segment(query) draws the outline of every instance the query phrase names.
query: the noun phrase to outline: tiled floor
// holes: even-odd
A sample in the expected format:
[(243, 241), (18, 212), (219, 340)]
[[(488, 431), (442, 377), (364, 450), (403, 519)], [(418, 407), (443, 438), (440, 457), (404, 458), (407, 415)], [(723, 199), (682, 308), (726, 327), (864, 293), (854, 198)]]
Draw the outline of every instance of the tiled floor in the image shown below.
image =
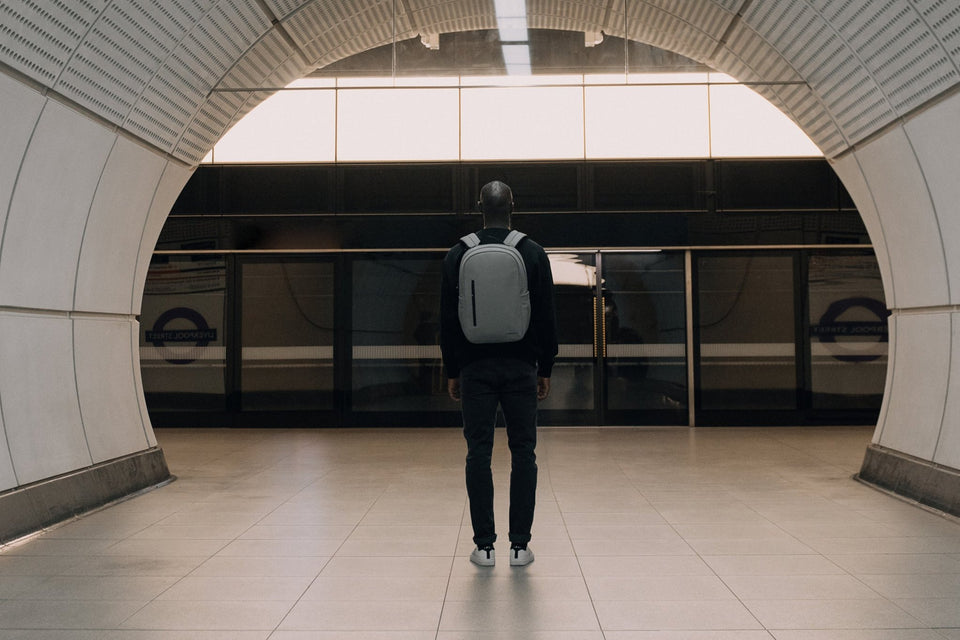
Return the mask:
[[(870, 429), (674, 429), (542, 429), (539, 451), (540, 483), (533, 544), (537, 561), (525, 568), (510, 568), (503, 554), (496, 568), (480, 569), (467, 562), (471, 538), (462, 477), (464, 446), (458, 430), (162, 430), (157, 433), (177, 482), (51, 530), (0, 552), (0, 640), (74, 640), (300, 640), (304, 639), (439, 640), (521, 639), (578, 640), (921, 640), (960, 639), (960, 525), (853, 482), (871, 433)], [(505, 522), (509, 455), (501, 431), (496, 458), (499, 518)]]

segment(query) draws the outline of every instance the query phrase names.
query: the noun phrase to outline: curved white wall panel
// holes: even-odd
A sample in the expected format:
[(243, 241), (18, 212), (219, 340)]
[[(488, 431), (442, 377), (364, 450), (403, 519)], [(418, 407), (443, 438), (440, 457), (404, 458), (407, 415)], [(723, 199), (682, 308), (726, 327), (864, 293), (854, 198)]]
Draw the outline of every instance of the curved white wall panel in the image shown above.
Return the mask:
[(132, 356), (131, 361), (135, 391), (144, 432), (149, 446), (156, 447), (158, 443), (150, 421), (148, 410), (145, 399), (139, 351), (140, 347), (139, 337), (140, 325), (139, 321), (134, 320), (130, 327), (129, 342)]
[(951, 369), (944, 421), (937, 450), (933, 459), (935, 463), (945, 465), (954, 469), (960, 469), (960, 428), (957, 428), (957, 416), (960, 416), (960, 313), (954, 312), (952, 316), (952, 330)]
[(896, 351), (892, 359), (897, 365), (888, 388), (888, 409), (879, 434), (879, 445), (927, 460), (933, 460), (943, 423), (948, 380), (951, 364), (950, 344), (952, 327), (950, 313), (923, 313), (919, 314), (897, 314), (891, 318), (890, 331), (896, 332), (895, 347)]
[(3, 425), (2, 416), (0, 416), (0, 492), (17, 487), (18, 484), (9, 449), (5, 429)]
[(26, 154), (13, 195), (5, 229), (0, 257), (0, 306), (68, 310), (72, 308), (80, 243), (93, 197), (105, 162), (118, 134), (51, 99), (45, 106)]
[(134, 305), (132, 280), (134, 276), (145, 219), (166, 162), (164, 158), (123, 137), (119, 137), (109, 157), (97, 190), (83, 236), (77, 273), (75, 310), (128, 314)]
[(960, 95), (956, 95), (913, 118), (904, 126), (915, 151), (933, 200), (936, 217), (944, 247), (950, 288), (950, 304), (960, 304), (960, 181), (957, 176), (960, 165), (960, 127), (956, 126), (960, 121)]
[(94, 464), (149, 447), (143, 424), (132, 369), (134, 358), (130, 336), (134, 319), (74, 318), (75, 361), (80, 410), (87, 442)]
[[(141, 237), (139, 241), (136, 265), (133, 281), (132, 306), (129, 312), (135, 315), (140, 314), (144, 286), (151, 259), (164, 223), (173, 206), (193, 172), (193, 169), (169, 160), (165, 167), (149, 208)], [(139, 372), (139, 360), (136, 364)]]
[(887, 308), (898, 308), (897, 291), (889, 258), (890, 253), (887, 249), (886, 234), (871, 192), (855, 154), (850, 153), (840, 158), (831, 160), (830, 163), (855, 203), (872, 242), (883, 282)]
[(897, 298), (896, 306), (900, 308), (925, 307), (948, 304), (950, 297), (948, 288), (944, 249), (928, 186), (911, 144), (902, 127), (897, 127), (855, 153), (863, 171), (884, 229)]
[(39, 92), (0, 73), (0, 111), (3, 115), (0, 121), (0, 184), (0, 229), (5, 222), (11, 195), (21, 168), (24, 153), (42, 109), (45, 99)]
[(92, 463), (81, 421), (74, 368), (72, 321), (67, 317), (1, 312), (0, 317), (0, 389), (0, 404), (11, 455), (19, 484), (23, 485), (87, 466)]

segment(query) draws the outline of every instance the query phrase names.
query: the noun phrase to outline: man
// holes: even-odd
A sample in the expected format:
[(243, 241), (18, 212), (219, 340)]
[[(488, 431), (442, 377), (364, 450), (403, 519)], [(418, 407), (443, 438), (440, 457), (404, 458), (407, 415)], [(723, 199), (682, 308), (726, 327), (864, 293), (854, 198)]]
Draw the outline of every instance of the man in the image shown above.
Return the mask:
[[(482, 566), (493, 566), (495, 562), (493, 545), (497, 538), (494, 519), (491, 463), (497, 407), (502, 408), (512, 460), (509, 517), (510, 565), (517, 566), (529, 564), (534, 557), (529, 545), (534, 512), (537, 481), (536, 448), (537, 404), (549, 395), (551, 370), (558, 350), (552, 274), (548, 258), (542, 247), (525, 236), (517, 246), (525, 265), (530, 302), (530, 322), (525, 334), (519, 341), (475, 344), (467, 339), (461, 326), (458, 311), (458, 285), (461, 260), (468, 247), (462, 242), (451, 248), (444, 259), (441, 298), (441, 347), (450, 398), (461, 402), (464, 435), (467, 443), (466, 482), (476, 549), (471, 554), (471, 561)], [(478, 204), (483, 215), (483, 229), (476, 233), (482, 244), (502, 243), (510, 233), (513, 198), (510, 188), (502, 182), (494, 181), (482, 187)]]

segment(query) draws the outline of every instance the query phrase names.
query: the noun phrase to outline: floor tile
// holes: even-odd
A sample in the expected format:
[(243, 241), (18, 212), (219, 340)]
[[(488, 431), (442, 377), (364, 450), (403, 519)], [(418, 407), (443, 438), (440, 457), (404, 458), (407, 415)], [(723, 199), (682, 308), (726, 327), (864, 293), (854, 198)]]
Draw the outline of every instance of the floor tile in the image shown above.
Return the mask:
[(340, 600), (323, 602), (311, 601), (301, 601), (292, 609), (279, 626), (279, 630), (356, 631), (389, 631), (436, 630), (443, 606), (443, 601), (402, 601), (398, 600), (376, 601), (371, 600), (363, 601)]
[[(546, 428), (540, 432), (538, 505), (532, 543), (537, 560), (527, 567), (509, 567), (505, 532), (498, 546), (501, 557), (495, 567), (479, 568), (467, 560), (473, 545), (462, 468), (465, 449), (459, 430), (428, 429), (234, 430), (159, 430), (157, 434), (177, 482), (54, 527), (20, 544), (0, 547), (0, 640), (598, 640), (960, 640), (960, 525), (852, 481), (873, 431), (869, 428), (623, 429)], [(496, 440), (494, 465), (496, 522), (505, 526), (509, 506), (509, 454), (504, 437)]]
[(882, 599), (856, 600), (820, 600), (801, 599), (797, 600), (749, 600), (744, 603), (763, 625), (769, 629), (868, 629), (921, 628), (925, 625), (917, 618), (910, 615), (902, 609)]
[(448, 601), (444, 603), (440, 631), (496, 631), (561, 630), (566, 631), (599, 629), (597, 616), (590, 601), (544, 600), (534, 600), (523, 599), (517, 600), (489, 602), (480, 600)]
[(250, 601), (200, 601), (158, 600), (150, 603), (125, 620), (119, 627), (127, 629), (165, 630), (271, 630), (276, 628), (294, 603), (266, 600)]
[(685, 600), (681, 601), (595, 601), (595, 607), (604, 631), (631, 630), (749, 630), (762, 629), (761, 625), (742, 604), (735, 600), (727, 601), (704, 601)]

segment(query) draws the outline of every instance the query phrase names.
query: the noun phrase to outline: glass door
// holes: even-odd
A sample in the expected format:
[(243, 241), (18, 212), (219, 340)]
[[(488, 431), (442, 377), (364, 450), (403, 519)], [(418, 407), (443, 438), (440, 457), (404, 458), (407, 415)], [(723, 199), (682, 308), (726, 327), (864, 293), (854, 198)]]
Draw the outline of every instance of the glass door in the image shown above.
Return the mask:
[(601, 294), (603, 330), (599, 338), (599, 355), (602, 361), (602, 403), (604, 424), (678, 425), (688, 423), (688, 408), (685, 261), (684, 252), (605, 252), (600, 255), (603, 284)]
[(549, 253), (555, 288), (555, 303), (559, 349), (551, 379), (551, 394), (540, 406), (540, 420), (542, 424), (563, 425), (601, 425), (597, 396), (600, 386), (598, 366), (600, 328), (597, 281), (597, 252), (583, 252), (579, 253)]
[(334, 309), (334, 265), (332, 261), (281, 258), (243, 261), (241, 265), (239, 313), (241, 330), (239, 360), (239, 412), (257, 421), (256, 413), (269, 411), (302, 412), (311, 421), (334, 415)]
[(635, 251), (631, 252), (550, 253), (550, 259), (555, 283), (559, 352), (553, 374), (551, 396), (541, 404), (541, 419), (546, 424), (610, 425), (621, 424), (686, 424), (688, 419), (687, 349), (684, 252)]
[(697, 424), (775, 424), (797, 419), (802, 386), (798, 363), (798, 337), (796, 269), (797, 254), (739, 252), (698, 254), (695, 260), (696, 293), (697, 381)]

